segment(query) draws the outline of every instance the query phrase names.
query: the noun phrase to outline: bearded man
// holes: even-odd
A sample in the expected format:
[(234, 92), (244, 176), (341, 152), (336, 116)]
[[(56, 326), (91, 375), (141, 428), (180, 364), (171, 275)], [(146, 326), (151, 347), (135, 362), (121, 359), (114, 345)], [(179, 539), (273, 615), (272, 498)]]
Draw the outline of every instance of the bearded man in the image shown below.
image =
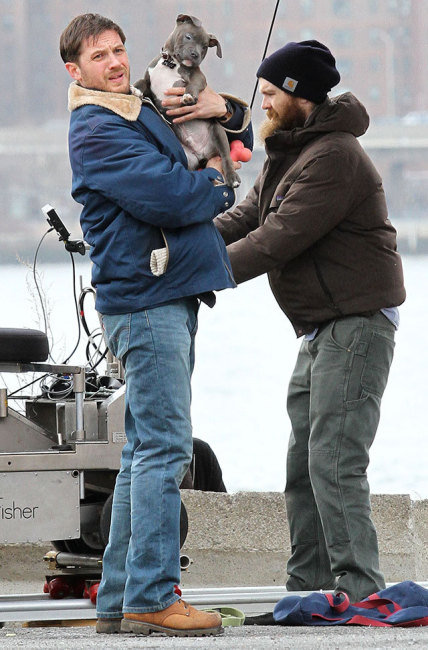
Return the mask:
[(341, 80), (334, 57), (325, 45), (313, 40), (287, 44), (264, 60), (257, 73), (267, 119), (260, 130), (268, 154), (262, 170), (245, 200), (233, 210), (217, 217), (215, 223), (227, 246), (234, 276), (238, 284), (267, 272), (276, 301), (291, 322), (298, 337), (304, 337), (289, 386), (287, 406), (292, 428), (288, 449), (285, 497), (292, 549), (287, 567), (289, 591), (331, 589), (346, 593), (353, 603), (386, 586), (379, 565), (377, 537), (370, 513), (370, 497), (367, 473), (369, 450), (378, 427), (381, 401), (393, 356), (394, 336), (399, 321), (397, 308), (405, 299), (401, 261), (396, 249), (396, 232), (389, 220), (381, 178), (356, 139), (368, 129), (369, 119), (364, 106), (349, 92), (330, 99), (326, 94)]

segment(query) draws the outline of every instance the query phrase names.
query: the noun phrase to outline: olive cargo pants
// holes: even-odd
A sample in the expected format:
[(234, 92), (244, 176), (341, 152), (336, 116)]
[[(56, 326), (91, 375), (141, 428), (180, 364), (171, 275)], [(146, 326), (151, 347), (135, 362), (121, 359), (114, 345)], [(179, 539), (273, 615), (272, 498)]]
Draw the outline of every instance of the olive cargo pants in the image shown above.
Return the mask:
[(379, 568), (377, 536), (371, 517), (370, 494), (366, 471), (369, 461), (369, 450), (374, 439), (379, 420), (381, 399), (386, 386), (394, 349), (395, 327), (380, 311), (371, 317), (352, 316), (334, 320), (323, 326), (312, 341), (303, 341), (289, 387), (287, 405), (292, 427), (288, 450), (285, 498), (290, 530), (292, 552), (287, 567), (288, 574), (287, 589), (291, 591), (302, 590), (334, 589), (344, 591), (355, 602), (386, 586)]

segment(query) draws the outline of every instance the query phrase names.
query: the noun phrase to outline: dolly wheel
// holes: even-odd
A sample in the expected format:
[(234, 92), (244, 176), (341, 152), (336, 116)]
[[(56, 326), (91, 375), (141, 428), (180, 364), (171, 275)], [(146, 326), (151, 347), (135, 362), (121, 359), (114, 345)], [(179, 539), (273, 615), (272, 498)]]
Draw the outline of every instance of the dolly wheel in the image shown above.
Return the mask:
[(48, 590), (51, 598), (57, 599), (61, 599), (65, 598), (70, 595), (70, 586), (66, 580), (60, 577), (56, 577), (49, 581), (48, 586)]

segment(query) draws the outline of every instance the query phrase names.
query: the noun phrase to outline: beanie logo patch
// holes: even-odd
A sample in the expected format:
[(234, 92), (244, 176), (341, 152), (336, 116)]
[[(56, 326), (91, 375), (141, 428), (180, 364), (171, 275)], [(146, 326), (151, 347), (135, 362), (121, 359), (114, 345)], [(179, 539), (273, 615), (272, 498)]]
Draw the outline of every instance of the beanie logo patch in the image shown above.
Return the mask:
[(283, 83), (282, 87), (287, 90), (291, 92), (294, 92), (297, 86), (298, 82), (298, 81), (289, 77), (286, 77)]

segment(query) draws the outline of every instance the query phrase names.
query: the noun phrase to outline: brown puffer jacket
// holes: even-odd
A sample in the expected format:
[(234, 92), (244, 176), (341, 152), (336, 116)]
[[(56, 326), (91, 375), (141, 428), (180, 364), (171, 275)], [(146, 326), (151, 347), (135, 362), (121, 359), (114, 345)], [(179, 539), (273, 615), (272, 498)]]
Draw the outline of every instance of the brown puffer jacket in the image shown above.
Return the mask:
[(365, 108), (350, 92), (318, 105), (303, 127), (288, 131), (281, 131), (266, 139), (267, 158), (254, 186), (243, 201), (234, 210), (216, 218), (215, 223), (226, 243), (236, 281), (240, 283), (267, 272), (273, 294), (299, 336), (309, 332), (323, 322), (346, 315), (365, 313), (400, 305), (405, 299), (401, 259), (396, 250), (396, 232), (389, 220), (381, 178), (356, 138), (367, 130), (369, 121)]

